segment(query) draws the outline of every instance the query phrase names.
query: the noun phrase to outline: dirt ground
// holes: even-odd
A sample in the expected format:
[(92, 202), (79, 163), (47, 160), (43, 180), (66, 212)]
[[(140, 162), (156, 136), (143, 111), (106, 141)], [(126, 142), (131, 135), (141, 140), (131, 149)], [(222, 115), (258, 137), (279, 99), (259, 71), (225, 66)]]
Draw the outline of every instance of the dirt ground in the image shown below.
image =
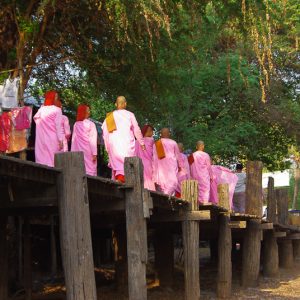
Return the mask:
[[(275, 279), (260, 277), (260, 286), (257, 288), (242, 289), (239, 282), (240, 274), (239, 270), (234, 269), (233, 278), (233, 291), (231, 299), (274, 299), (278, 300), (295, 299), (300, 299), (300, 261), (297, 261), (292, 269), (288, 270), (281, 269), (279, 277)], [(160, 288), (155, 280), (148, 279), (148, 300), (184, 300), (183, 285), (183, 275), (179, 267), (177, 266), (174, 278), (174, 286), (171, 288)], [(201, 299), (216, 299), (215, 286), (216, 267), (210, 264), (206, 264), (205, 266), (201, 266)], [(117, 292), (111, 279), (113, 275), (111, 271), (99, 270), (97, 275), (106, 277), (107, 281), (105, 285), (103, 281), (98, 289), (98, 299), (105, 300), (128, 299)], [(33, 299), (38, 300), (65, 300), (64, 288), (57, 284), (49, 284), (40, 292), (35, 294)], [(11, 298), (20, 300), (25, 298), (22, 296)]]

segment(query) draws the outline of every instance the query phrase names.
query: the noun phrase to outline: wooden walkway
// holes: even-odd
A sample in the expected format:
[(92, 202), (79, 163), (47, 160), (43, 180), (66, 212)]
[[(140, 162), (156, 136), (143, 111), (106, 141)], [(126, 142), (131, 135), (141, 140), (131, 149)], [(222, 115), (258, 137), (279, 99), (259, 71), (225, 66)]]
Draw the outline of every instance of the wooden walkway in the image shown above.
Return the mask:
[(95, 220), (98, 227), (115, 226), (118, 237), (121, 265), (119, 276), (128, 281), (128, 294), (130, 300), (147, 300), (146, 267), (148, 256), (147, 233), (149, 228), (155, 228), (155, 256), (160, 285), (167, 286), (171, 284), (174, 264), (174, 248), (172, 236), (172, 228), (176, 228), (183, 238), (185, 290), (185, 299), (190, 300), (200, 299), (199, 270), (199, 240), (211, 241), (218, 261), (217, 294), (218, 298), (230, 298), (232, 274), (232, 243), (239, 242), (242, 246), (242, 275), (241, 282), (244, 287), (257, 286), (261, 265), (265, 276), (277, 276), (279, 267), (291, 267), (294, 257), (300, 256), (300, 232), (298, 227), (288, 225), (288, 196), (285, 190), (274, 190), (274, 181), (270, 178), (268, 192), (268, 220), (263, 220), (261, 214), (261, 177), (262, 165), (258, 162), (250, 162), (247, 168), (247, 214), (234, 213), (221, 206), (210, 204), (197, 206), (197, 185), (195, 181), (187, 181), (183, 183), (182, 200), (156, 192), (149, 192), (143, 188), (143, 174), (141, 162), (136, 158), (126, 158), (125, 168), (126, 185), (105, 178), (86, 176), (84, 166), (82, 153), (70, 153), (56, 154), (55, 163), (56, 167), (52, 168), (6, 156), (0, 156), (0, 263), (2, 267), (0, 274), (0, 299), (8, 300), (7, 279), (8, 261), (7, 224), (9, 216), (22, 216), (24, 220), (24, 285), (26, 292), (26, 300), (31, 299), (31, 254), (30, 223), (33, 218), (43, 215), (59, 215), (61, 250), (65, 279), (67, 299), (83, 300), (87, 299), (96, 300), (96, 291), (91, 232), (91, 220)]

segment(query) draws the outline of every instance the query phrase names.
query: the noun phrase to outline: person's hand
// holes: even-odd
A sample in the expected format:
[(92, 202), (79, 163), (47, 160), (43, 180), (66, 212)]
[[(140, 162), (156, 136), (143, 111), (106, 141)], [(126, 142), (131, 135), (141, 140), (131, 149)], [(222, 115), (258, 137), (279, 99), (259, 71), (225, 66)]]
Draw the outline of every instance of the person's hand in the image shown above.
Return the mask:
[(94, 163), (95, 162), (97, 161), (97, 155), (93, 155), (92, 159)]
[(141, 145), (142, 150), (145, 151), (146, 149), (145, 145)]
[(59, 141), (59, 150), (62, 150), (63, 148), (63, 141)]

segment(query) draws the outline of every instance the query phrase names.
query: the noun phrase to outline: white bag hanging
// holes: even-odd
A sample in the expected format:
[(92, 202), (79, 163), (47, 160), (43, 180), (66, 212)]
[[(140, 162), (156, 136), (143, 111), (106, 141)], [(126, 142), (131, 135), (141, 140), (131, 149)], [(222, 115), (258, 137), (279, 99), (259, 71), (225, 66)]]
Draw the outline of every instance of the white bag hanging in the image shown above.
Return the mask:
[(5, 82), (2, 93), (2, 107), (5, 108), (11, 108), (18, 107), (18, 96), (19, 80), (20, 82), (19, 77), (17, 77), (13, 79), (8, 78)]

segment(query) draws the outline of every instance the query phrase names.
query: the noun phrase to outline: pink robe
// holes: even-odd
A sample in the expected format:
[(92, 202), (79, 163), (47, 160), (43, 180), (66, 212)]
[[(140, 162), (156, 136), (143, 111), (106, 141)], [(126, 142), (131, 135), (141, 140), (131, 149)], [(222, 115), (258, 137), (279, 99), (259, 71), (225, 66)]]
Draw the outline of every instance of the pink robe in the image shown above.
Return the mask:
[(112, 132), (108, 132), (106, 121), (105, 120), (102, 126), (104, 143), (109, 157), (109, 162), (108, 166), (113, 170), (112, 175), (113, 179), (118, 175), (124, 175), (124, 163), (125, 157), (132, 157), (136, 155), (135, 152), (136, 145), (135, 137), (140, 145), (144, 145), (144, 140), (142, 134), (135, 117), (133, 113), (124, 109), (120, 109), (113, 112), (114, 119), (116, 124), (116, 130)]
[(69, 124), (69, 120), (67, 116), (63, 115), (62, 116), (62, 125), (63, 143), (63, 152), (68, 152), (68, 141), (71, 135), (70, 125)]
[[(233, 206), (232, 204), (235, 187), (238, 180), (238, 176), (229, 169), (222, 166), (214, 165), (213, 164), (212, 169), (213, 174), (216, 179), (216, 185), (228, 183), (229, 187), (230, 206), (231, 210)], [(211, 202), (215, 202), (216, 200), (214, 195), (211, 195)]]
[(176, 193), (177, 192), (181, 194), (181, 183), (185, 180), (189, 180), (190, 178), (190, 169), (187, 157), (184, 153), (180, 153), (181, 163), (182, 167), (183, 166), (179, 172), (178, 171), (177, 177), (178, 181), (178, 185), (176, 189)]
[(153, 147), (153, 179), (154, 181), (162, 192), (169, 195), (174, 195), (178, 184), (177, 174), (178, 172), (178, 167), (183, 168), (182, 162), (179, 151), (177, 143), (172, 139), (162, 138), (161, 140), (163, 145), (165, 154), (165, 158), (159, 159), (157, 155), (156, 146)]
[(155, 186), (153, 180), (153, 151), (154, 141), (153, 137), (144, 137), (144, 141), (146, 149), (147, 150), (143, 151), (140, 144), (136, 141), (136, 155), (142, 160), (144, 173), (144, 188), (150, 190), (155, 190)]
[(62, 121), (62, 112), (60, 108), (53, 105), (50, 106), (42, 106), (37, 112), (34, 117), (34, 120), (36, 124), (36, 129), (35, 152), (35, 158), (36, 162), (42, 164), (54, 167), (54, 154), (60, 151), (59, 142), (63, 142), (62, 127), (61, 129)]
[(82, 151), (84, 154), (84, 159), (86, 172), (88, 175), (95, 176), (97, 175), (97, 161), (93, 161), (93, 156), (97, 156), (97, 132), (96, 125), (91, 121), (87, 119), (82, 121), (78, 121), (74, 124), (73, 131), (72, 140), (71, 151)]
[(198, 201), (201, 203), (206, 203), (209, 201), (210, 191), (210, 185), (212, 177), (212, 174), (210, 156), (205, 152), (201, 151), (197, 151), (193, 153), (194, 161), (192, 165), (191, 166), (191, 175), (192, 179), (194, 179), (198, 181)]

